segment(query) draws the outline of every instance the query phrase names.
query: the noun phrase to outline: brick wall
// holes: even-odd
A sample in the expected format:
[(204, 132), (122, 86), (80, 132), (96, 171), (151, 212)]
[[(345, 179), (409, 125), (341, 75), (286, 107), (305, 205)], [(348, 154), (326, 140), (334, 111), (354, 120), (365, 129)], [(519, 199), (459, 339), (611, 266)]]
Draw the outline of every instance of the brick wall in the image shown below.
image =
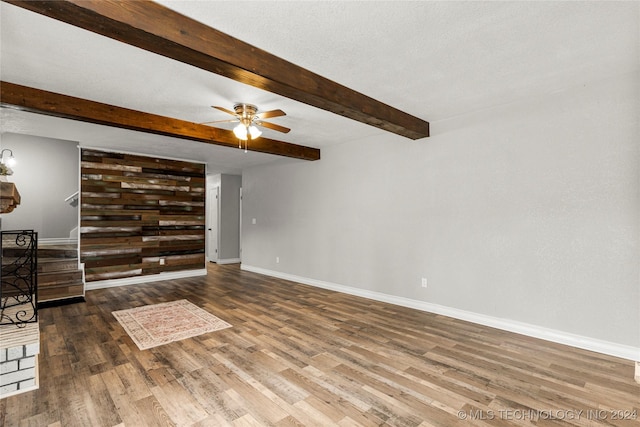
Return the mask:
[(0, 349), (0, 398), (6, 397), (21, 392), (36, 389), (38, 384), (37, 377), (37, 355), (39, 351), (39, 343), (33, 343)]

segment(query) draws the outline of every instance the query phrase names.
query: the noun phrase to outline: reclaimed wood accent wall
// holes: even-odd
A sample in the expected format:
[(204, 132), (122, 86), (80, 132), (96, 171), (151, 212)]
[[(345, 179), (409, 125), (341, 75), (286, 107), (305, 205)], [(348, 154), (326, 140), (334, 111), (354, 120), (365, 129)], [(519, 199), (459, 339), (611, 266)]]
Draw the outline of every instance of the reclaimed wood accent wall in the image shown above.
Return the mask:
[(80, 240), (81, 260), (85, 265), (85, 281), (92, 281), (148, 275), (171, 271), (205, 269), (205, 165), (196, 163), (82, 149), (81, 154), (81, 214)]

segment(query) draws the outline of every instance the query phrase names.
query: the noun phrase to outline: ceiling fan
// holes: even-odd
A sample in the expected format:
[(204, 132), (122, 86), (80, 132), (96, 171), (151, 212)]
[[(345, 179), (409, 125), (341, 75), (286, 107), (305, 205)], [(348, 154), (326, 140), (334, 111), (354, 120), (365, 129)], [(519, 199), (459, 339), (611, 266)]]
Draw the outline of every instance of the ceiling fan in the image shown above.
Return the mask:
[(269, 122), (262, 121), (265, 119), (287, 115), (284, 111), (278, 109), (258, 113), (258, 109), (255, 105), (243, 103), (236, 103), (234, 106), (234, 111), (218, 106), (211, 106), (235, 117), (234, 119), (206, 122), (201, 124), (207, 124), (236, 122), (240, 123), (232, 130), (237, 138), (244, 141), (250, 138), (253, 139), (258, 138), (262, 133), (257, 126), (263, 127), (287, 134), (291, 129)]

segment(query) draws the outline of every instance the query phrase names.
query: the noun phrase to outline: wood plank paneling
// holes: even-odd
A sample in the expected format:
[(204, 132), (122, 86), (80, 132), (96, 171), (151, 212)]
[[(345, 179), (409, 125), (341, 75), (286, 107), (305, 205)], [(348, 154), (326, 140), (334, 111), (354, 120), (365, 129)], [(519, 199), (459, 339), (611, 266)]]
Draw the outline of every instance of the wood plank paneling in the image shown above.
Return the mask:
[(204, 268), (205, 236), (205, 166), (201, 164), (125, 154), (83, 149), (81, 168), (81, 224), (80, 237), (81, 259), (85, 264), (86, 281), (91, 281), (154, 274), (170, 271), (188, 270)]

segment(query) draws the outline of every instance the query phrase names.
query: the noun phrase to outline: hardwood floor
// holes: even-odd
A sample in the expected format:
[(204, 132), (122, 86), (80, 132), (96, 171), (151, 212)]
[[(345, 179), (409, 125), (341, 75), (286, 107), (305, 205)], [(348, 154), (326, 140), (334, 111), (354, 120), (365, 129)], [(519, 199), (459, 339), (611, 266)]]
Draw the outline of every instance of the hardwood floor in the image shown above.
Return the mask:
[[(603, 425), (640, 426), (640, 386), (633, 380), (633, 362), (530, 338), (440, 316), (241, 271), (237, 265), (218, 266), (211, 263), (208, 277), (174, 280), (87, 292), (87, 302), (40, 310), (40, 390), (0, 400), (0, 418), (2, 426), (263, 426), (342, 426), (567, 425), (590, 426)], [(185, 298), (233, 325), (234, 327), (143, 351), (139, 350), (113, 317), (111, 311)]]

